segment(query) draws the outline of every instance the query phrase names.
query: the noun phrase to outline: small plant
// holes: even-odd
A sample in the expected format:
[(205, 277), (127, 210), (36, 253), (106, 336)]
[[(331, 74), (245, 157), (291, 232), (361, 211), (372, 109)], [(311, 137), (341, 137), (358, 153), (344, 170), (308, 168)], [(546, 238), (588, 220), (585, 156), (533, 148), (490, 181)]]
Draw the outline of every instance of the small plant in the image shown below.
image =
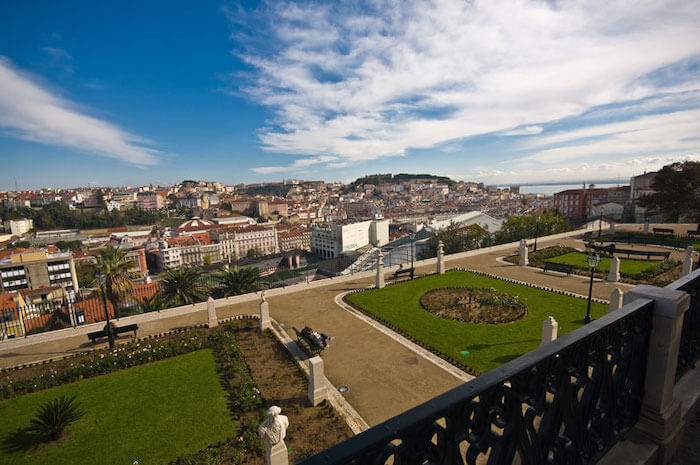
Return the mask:
[(46, 437), (48, 440), (53, 441), (59, 438), (63, 432), (65, 428), (82, 417), (85, 413), (79, 409), (80, 404), (75, 402), (75, 396), (68, 398), (62, 395), (61, 397), (45, 403), (38, 409), (35, 418), (31, 419), (28, 431), (35, 434)]

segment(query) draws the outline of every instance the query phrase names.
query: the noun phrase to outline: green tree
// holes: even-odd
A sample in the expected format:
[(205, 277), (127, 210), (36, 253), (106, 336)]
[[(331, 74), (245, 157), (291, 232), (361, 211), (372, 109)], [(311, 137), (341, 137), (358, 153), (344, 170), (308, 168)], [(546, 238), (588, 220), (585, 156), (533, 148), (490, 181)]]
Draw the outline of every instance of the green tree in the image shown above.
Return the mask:
[(700, 161), (688, 161), (678, 162), (663, 167), (656, 175), (652, 187), (655, 193), (642, 197), (637, 200), (638, 205), (647, 208), (651, 214), (662, 214), (666, 221), (677, 222), (686, 217), (700, 223)]
[(75, 265), (78, 283), (80, 288), (86, 288), (97, 287), (96, 280), (97, 265), (95, 263), (88, 261), (78, 261)]
[(567, 219), (552, 211), (545, 211), (545, 212), (519, 216), (510, 216), (503, 223), (500, 230), (495, 233), (495, 243), (499, 244), (518, 241), (524, 238), (532, 238), (538, 236), (544, 236), (568, 231), (572, 229), (571, 225)]
[(226, 297), (243, 294), (259, 290), (263, 287), (260, 282), (260, 271), (257, 267), (249, 268), (239, 268), (234, 265), (227, 270), (223, 270), (216, 275), (215, 278), (219, 285), (219, 289), (222, 297)]
[(120, 248), (106, 247), (101, 249), (97, 259), (96, 271), (101, 274), (103, 278), (105, 296), (110, 302), (117, 313), (120, 301), (125, 294), (132, 289), (133, 285), (130, 279), (128, 270), (132, 262), (126, 259), (126, 250)]
[(56, 242), (55, 246), (62, 250), (74, 250), (82, 248), (83, 244), (80, 240), (75, 240), (71, 241), (60, 241)]
[(204, 266), (208, 266), (212, 264), (212, 260), (210, 254), (209, 256), (208, 254), (204, 256), (202, 260)]
[(162, 277), (160, 296), (165, 305), (170, 306), (179, 306), (201, 302), (207, 299), (210, 291), (203, 279), (202, 270), (198, 267), (187, 266), (182, 268), (171, 269), (166, 271), (160, 275)]
[(152, 312), (160, 310), (164, 308), (164, 302), (162, 294), (156, 294), (149, 297), (148, 296), (144, 297), (139, 301), (137, 302), (140, 313), (145, 313)]
[(424, 249), (422, 250), (419, 258), (423, 259), (430, 258), (437, 256), (438, 242), (443, 241), (445, 254), (452, 254), (475, 249), (484, 246), (490, 235), (488, 231), (478, 225), (473, 225), (466, 227), (456, 223), (451, 223), (446, 227), (431, 233)]
[(249, 258), (251, 258), (256, 257), (260, 255), (259, 251), (256, 249), (249, 249), (247, 252), (246, 256)]

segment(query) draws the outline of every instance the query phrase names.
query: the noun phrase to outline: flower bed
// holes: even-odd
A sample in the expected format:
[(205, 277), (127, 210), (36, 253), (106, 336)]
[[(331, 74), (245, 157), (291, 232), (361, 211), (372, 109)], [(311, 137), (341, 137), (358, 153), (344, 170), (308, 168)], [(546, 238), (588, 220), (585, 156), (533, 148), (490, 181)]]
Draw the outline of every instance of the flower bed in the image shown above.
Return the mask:
[(444, 318), (480, 324), (499, 324), (515, 321), (525, 316), (527, 312), (527, 305), (519, 296), (497, 291), (493, 288), (483, 289), (468, 287), (457, 287), (453, 288), (442, 288), (430, 290), (421, 296), (419, 303), (426, 311)]

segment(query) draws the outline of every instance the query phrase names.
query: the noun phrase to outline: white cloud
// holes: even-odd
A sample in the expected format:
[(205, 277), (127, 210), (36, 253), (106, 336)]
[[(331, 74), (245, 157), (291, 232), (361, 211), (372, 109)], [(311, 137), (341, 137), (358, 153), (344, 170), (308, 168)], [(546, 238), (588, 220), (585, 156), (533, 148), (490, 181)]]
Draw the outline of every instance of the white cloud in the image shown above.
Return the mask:
[(45, 144), (64, 146), (99, 155), (118, 159), (138, 165), (154, 165), (160, 152), (146, 146), (148, 141), (125, 131), (110, 123), (84, 114), (72, 103), (55, 95), (12, 65), (8, 59), (0, 56), (0, 126), (8, 135)]
[(700, 17), (696, 2), (671, 0), (637, 3), (603, 0), (573, 0), (553, 3), (522, 0), (493, 0), (468, 2), (449, 0), (395, 2), (378, 0), (362, 11), (353, 1), (328, 4), (269, 3), (252, 24), (266, 24), (264, 31), (252, 30), (248, 36), (272, 35), (272, 47), (258, 48), (259, 43), (243, 44), (234, 52), (254, 69), (253, 78), (239, 89), (276, 113), (270, 128), (262, 129), (260, 138), (265, 150), (298, 155), (335, 155), (347, 163), (405, 154), (409, 148), (430, 148), (462, 138), (483, 134), (520, 135), (537, 134), (546, 123), (578, 115), (599, 106), (651, 97), (662, 93), (698, 90), (698, 79), (687, 72), (688, 83), (666, 83), (643, 78), (655, 71), (700, 54), (697, 27)]

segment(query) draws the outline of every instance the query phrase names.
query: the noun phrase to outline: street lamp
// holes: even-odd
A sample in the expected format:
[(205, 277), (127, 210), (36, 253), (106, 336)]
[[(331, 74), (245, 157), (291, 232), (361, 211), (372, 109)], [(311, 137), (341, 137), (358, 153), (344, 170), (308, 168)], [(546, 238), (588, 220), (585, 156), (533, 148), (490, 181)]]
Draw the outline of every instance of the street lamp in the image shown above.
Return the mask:
[(414, 278), (414, 247), (415, 233), (411, 233), (411, 264), (410, 275), (412, 281)]
[(112, 327), (110, 321), (109, 313), (106, 301), (105, 284), (106, 278), (104, 274), (100, 272), (96, 276), (100, 285), (101, 296), (106, 319), (106, 329), (108, 340), (109, 347), (110, 349), (114, 348), (114, 335)]
[(602, 209), (600, 214), (599, 221), (599, 225), (598, 238), (602, 237), (601, 236), (602, 228), (602, 220), (603, 216)]
[(590, 312), (591, 306), (592, 292), (594, 272), (595, 268), (599, 264), (600, 260), (600, 256), (594, 252), (587, 257), (587, 261), (590, 269), (590, 281), (588, 299), (587, 308), (587, 312), (584, 321), (585, 325), (586, 324), (590, 323), (591, 319)]

